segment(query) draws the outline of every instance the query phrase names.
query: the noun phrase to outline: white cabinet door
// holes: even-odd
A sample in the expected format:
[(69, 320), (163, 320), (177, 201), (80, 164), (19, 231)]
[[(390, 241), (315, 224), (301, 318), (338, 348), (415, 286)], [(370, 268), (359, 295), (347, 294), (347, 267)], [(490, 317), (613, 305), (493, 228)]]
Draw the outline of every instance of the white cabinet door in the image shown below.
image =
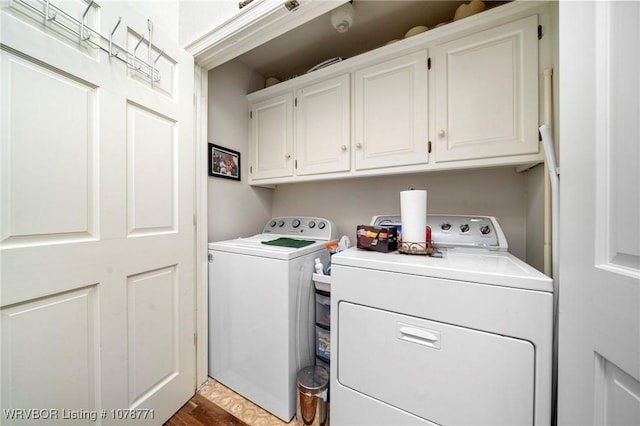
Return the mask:
[(254, 104), (251, 110), (251, 176), (252, 180), (293, 176), (293, 94), (289, 92)]
[(427, 64), (427, 52), (424, 50), (355, 71), (355, 165), (356, 170), (428, 163)]
[(348, 171), (350, 166), (350, 78), (349, 73), (332, 79), (298, 89), (296, 96), (296, 138), (295, 142), (296, 150), (296, 175), (304, 175)]
[(501, 157), (538, 152), (538, 69), (537, 14), (529, 17), (435, 47), (431, 50), (433, 73), (431, 84), (432, 106), (435, 118), (432, 127), (432, 137), (435, 141), (435, 162)]
[[(162, 424), (178, 410), (195, 392), (195, 304), (193, 198), (194, 166), (193, 112), (193, 58), (159, 31), (137, 49), (138, 58), (154, 57), (161, 79), (153, 83), (122, 61), (75, 38), (60, 23), (74, 29), (67, 15), (80, 17), (85, 9), (87, 26), (104, 31), (122, 18), (122, 24), (112, 37), (117, 46), (133, 49), (149, 23), (121, 2), (84, 3), (68, 1), (49, 6), (49, 22), (37, 12), (48, 13), (43, 2), (9, 2), (0, 10), (0, 130), (0, 201), (0, 398), (1, 424), (32, 424), (38, 413), (41, 424), (123, 424), (135, 416), (143, 424)], [(131, 60), (120, 49), (118, 58)], [(95, 34), (89, 36), (93, 42), (101, 42)]]

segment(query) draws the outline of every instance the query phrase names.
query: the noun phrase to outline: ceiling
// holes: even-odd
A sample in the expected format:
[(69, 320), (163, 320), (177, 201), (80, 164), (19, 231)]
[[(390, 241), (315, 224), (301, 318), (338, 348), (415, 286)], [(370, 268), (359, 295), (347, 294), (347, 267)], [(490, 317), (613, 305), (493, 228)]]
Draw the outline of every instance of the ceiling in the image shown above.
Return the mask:
[[(394, 39), (401, 39), (408, 30), (420, 24), (432, 28), (439, 24), (452, 21), (456, 10), (465, 1), (451, 0), (353, 0), (355, 15), (352, 27), (346, 33), (338, 33), (330, 23), (330, 12), (320, 16), (242, 55), (238, 59), (264, 77), (275, 77), (281, 80), (304, 73), (316, 64), (335, 57), (349, 58), (381, 46)], [(504, 3), (506, 1), (485, 1), (487, 8)]]

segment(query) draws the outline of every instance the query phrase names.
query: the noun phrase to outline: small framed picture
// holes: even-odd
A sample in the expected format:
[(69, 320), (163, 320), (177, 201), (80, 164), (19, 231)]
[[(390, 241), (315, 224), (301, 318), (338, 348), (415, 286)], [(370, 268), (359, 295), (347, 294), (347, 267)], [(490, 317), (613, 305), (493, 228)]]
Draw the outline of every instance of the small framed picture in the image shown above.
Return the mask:
[(209, 155), (208, 159), (209, 163), (209, 176), (218, 177), (240, 181), (241, 177), (240, 172), (240, 153), (237, 151), (213, 144), (209, 143)]

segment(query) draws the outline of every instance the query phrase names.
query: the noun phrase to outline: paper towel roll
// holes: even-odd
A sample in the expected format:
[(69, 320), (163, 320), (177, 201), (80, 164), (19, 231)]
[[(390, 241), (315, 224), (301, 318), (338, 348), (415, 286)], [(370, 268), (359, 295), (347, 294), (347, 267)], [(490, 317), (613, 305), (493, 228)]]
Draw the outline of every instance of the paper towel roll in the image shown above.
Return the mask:
[(420, 243), (426, 243), (427, 190), (409, 190), (401, 192), (401, 212), (402, 238), (403, 242)]

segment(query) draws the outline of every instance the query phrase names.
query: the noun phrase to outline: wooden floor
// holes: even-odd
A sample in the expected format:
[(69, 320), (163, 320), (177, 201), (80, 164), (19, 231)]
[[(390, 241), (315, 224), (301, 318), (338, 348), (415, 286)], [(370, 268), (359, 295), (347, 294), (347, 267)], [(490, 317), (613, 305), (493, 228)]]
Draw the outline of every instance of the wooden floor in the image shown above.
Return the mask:
[(166, 422), (164, 426), (250, 426), (245, 423), (199, 394), (197, 394), (189, 400), (175, 415)]

